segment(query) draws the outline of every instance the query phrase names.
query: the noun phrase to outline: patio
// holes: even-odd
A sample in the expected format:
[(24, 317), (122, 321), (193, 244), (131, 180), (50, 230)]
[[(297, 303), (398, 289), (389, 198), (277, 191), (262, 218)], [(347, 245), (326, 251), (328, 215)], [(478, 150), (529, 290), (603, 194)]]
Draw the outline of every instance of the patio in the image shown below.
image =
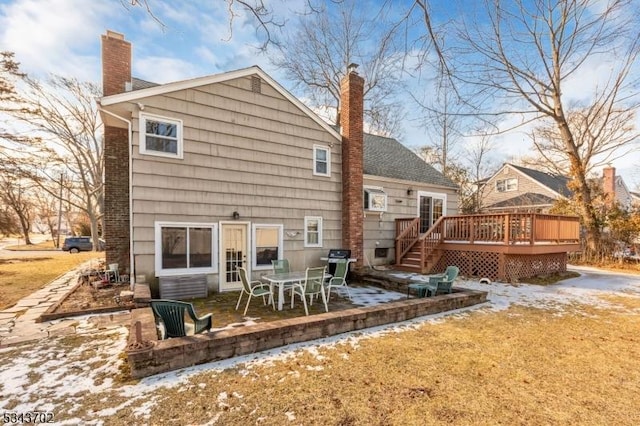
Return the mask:
[(487, 292), (455, 288), (452, 293), (426, 298), (407, 298), (405, 285), (396, 282), (397, 291), (386, 288), (361, 284), (349, 284), (353, 301), (332, 293), (328, 314), (320, 301), (310, 306), (309, 316), (305, 316), (302, 304), (297, 300), (293, 309), (288, 305), (281, 311), (274, 311), (270, 305), (264, 306), (260, 298), (253, 299), (246, 317), (242, 318), (242, 309), (234, 311), (239, 292), (217, 293), (206, 299), (192, 301), (198, 315), (213, 313), (213, 329), (209, 332), (195, 335), (164, 340), (158, 340), (153, 313), (148, 306), (132, 310), (132, 319), (128, 345), (126, 353), (132, 377), (138, 378), (203, 363), (257, 352), (294, 343), (307, 341), (361, 329), (409, 320), (417, 317), (465, 307), (485, 302)]

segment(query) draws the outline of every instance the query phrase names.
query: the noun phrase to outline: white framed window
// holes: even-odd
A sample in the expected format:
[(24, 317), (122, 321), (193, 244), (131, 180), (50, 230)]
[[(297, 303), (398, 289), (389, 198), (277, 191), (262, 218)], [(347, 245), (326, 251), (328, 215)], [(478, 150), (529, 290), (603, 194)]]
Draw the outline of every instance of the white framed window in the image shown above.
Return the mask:
[(364, 202), (364, 209), (370, 211), (376, 211), (383, 212), (387, 210), (387, 195), (382, 188), (378, 187), (365, 187), (363, 196)]
[(140, 114), (139, 127), (140, 140), (139, 143), (139, 151), (141, 154), (152, 155), (174, 158), (183, 158), (183, 125), (182, 120), (169, 118), (148, 114)]
[(271, 269), (272, 265), (271, 260), (283, 259), (283, 225), (271, 224), (252, 224), (252, 266), (254, 270), (267, 269)]
[(500, 179), (496, 181), (496, 191), (499, 192), (504, 192), (513, 191), (517, 190), (518, 184), (518, 182), (516, 178), (508, 178), (506, 179)]
[(331, 176), (331, 152), (329, 148), (325, 146), (317, 145), (313, 145), (313, 174), (319, 176)]
[(304, 247), (322, 247), (323, 222), (323, 218), (318, 216), (305, 216), (304, 221)]
[(217, 224), (207, 223), (156, 222), (155, 223), (155, 276), (185, 275), (183, 274), (217, 273)]

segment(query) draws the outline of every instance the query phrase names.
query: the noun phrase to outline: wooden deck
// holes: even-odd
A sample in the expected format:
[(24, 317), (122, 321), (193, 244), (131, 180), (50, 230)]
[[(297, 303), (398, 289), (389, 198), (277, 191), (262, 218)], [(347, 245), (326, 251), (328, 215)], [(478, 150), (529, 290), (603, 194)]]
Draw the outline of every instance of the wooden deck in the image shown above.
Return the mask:
[(493, 214), (449, 216), (442, 217), (425, 233), (419, 233), (419, 218), (396, 219), (396, 269), (425, 273), (441, 272), (447, 265), (454, 264), (460, 267), (462, 274), (510, 281), (519, 278), (566, 270), (566, 253), (580, 250), (580, 232), (578, 217), (527, 213)]

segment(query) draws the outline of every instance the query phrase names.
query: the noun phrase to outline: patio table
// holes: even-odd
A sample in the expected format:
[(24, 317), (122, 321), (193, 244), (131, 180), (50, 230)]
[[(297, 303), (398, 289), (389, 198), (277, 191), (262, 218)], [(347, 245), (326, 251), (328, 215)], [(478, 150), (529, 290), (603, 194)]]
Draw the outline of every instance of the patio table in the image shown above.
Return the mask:
[[(274, 285), (278, 287), (278, 301), (277, 310), (283, 310), (284, 291), (285, 287), (305, 280), (306, 276), (306, 271), (296, 271), (292, 272), (266, 275), (261, 278), (269, 282), (272, 294)], [(332, 274), (325, 273), (324, 279), (326, 280), (331, 278)]]

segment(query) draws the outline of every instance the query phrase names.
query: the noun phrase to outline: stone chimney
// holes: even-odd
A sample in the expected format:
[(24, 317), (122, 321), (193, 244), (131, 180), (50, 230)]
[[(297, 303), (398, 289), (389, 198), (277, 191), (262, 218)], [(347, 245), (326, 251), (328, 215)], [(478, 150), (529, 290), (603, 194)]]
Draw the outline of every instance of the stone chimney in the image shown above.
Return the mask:
[[(127, 127), (119, 127), (105, 126), (104, 133), (104, 150), (105, 162), (104, 177), (105, 181), (104, 190), (104, 224), (103, 235), (106, 241), (105, 254), (107, 264), (118, 263), (120, 272), (132, 274), (129, 255), (130, 250), (129, 203), (129, 136)], [(131, 81), (131, 44), (124, 39), (124, 35), (108, 30), (106, 34), (102, 36), (102, 55), (103, 93), (105, 97), (125, 92)], [(132, 117), (123, 117), (129, 119)]]
[(358, 75), (355, 69), (358, 65), (352, 64), (348, 68), (347, 74), (341, 81), (340, 117), (340, 123), (342, 135), (342, 200), (343, 204), (342, 215), (343, 248), (351, 250), (351, 256), (357, 258), (356, 269), (363, 266), (363, 169), (363, 107), (364, 79)]
[(602, 181), (603, 191), (607, 205), (612, 207), (616, 202), (616, 185), (615, 168), (611, 166), (608, 166), (603, 169), (603, 179)]

